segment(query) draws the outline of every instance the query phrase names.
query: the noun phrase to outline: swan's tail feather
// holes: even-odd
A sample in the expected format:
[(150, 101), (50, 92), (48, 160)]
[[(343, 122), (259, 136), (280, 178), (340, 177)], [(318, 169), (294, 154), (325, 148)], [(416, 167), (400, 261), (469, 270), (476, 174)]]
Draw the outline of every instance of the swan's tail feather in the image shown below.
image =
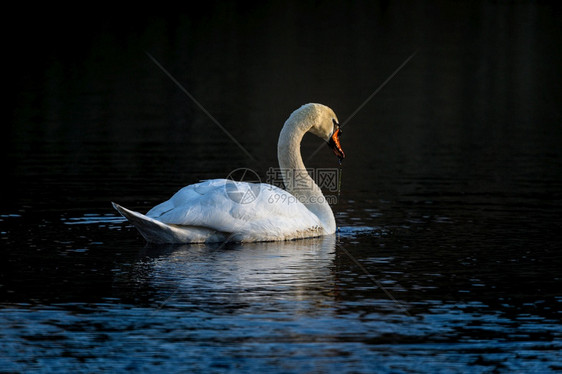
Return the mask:
[(159, 221), (137, 212), (130, 210), (112, 202), (113, 207), (134, 226), (147, 241), (153, 243), (199, 243), (211, 241), (223, 241), (226, 234), (210, 229), (201, 227), (189, 226), (184, 226), (170, 225)]
[(148, 242), (157, 243), (167, 243), (176, 242), (176, 235), (174, 235), (173, 228), (163, 223), (146, 216), (142, 214), (123, 207), (115, 203), (112, 203), (113, 207), (124, 217), (137, 228), (140, 233)]

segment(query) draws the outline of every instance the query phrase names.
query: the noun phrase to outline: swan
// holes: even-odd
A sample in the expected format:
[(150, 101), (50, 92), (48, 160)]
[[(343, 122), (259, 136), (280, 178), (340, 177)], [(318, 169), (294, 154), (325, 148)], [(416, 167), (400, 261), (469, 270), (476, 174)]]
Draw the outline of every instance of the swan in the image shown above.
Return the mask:
[[(310, 103), (302, 106), (293, 112), (286, 121), (280, 132), (277, 149), (280, 172), (285, 186), (285, 190), (269, 184), (241, 182), (225, 179), (207, 180), (182, 188), (168, 200), (150, 209), (145, 215), (125, 208), (112, 202), (114, 208), (137, 228), (146, 241), (154, 243), (190, 243), (278, 241), (320, 236), (332, 234), (337, 230), (334, 215), (320, 188), (307, 173), (299, 173), (298, 185), (294, 176), (295, 171), (306, 171), (300, 152), (300, 143), (305, 133), (309, 132), (325, 140), (341, 163), (345, 156), (340, 144), (341, 131), (338, 120), (333, 110), (322, 104)], [(232, 197), (238, 192), (249, 193), (252, 199), (241, 200)]]

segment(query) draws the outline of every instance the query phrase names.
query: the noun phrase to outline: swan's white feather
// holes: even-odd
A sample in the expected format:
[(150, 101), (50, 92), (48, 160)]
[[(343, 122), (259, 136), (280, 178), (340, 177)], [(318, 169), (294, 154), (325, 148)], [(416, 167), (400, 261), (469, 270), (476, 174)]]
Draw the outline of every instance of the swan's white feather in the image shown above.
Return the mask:
[[(323, 231), (320, 220), (291, 194), (277, 187), (267, 184), (252, 184), (244, 182), (235, 182), (225, 179), (214, 179), (187, 186), (181, 189), (168, 200), (154, 207), (145, 215), (128, 210), (126, 217), (134, 224), (149, 242), (204, 242), (229, 240), (242, 242), (283, 240), (322, 235)], [(254, 194), (246, 200), (239, 200), (237, 195), (231, 193), (233, 188), (244, 193), (250, 191)], [(163, 238), (157, 238), (157, 230), (163, 230)], [(118, 210), (123, 214), (123, 210)]]

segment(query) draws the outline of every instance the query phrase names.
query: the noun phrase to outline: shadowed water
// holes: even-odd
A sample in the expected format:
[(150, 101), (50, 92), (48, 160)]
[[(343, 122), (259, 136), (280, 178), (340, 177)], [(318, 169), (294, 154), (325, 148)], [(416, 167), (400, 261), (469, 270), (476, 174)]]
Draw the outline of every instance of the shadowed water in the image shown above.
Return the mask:
[[(454, 2), (338, 4), (305, 2), (244, 6), (217, 2), (194, 12), (102, 16), (80, 21), (65, 20), (32, 18), (9, 47), (14, 51), (10, 121), (5, 131), (3, 154), (4, 191), (0, 199), (0, 372), (154, 372), (405, 372), (552, 372), (562, 369), (562, 328), (561, 321), (562, 133), (560, 107), (559, 7), (543, 3)], [(343, 123), (415, 50), (417, 55), (345, 125), (342, 144), (347, 156), (341, 170), (341, 190), (333, 207), (339, 229), (335, 236), (279, 243), (165, 246), (150, 245), (111, 208), (110, 200), (144, 213), (185, 185), (209, 178), (225, 178), (236, 168), (249, 167), (265, 182), (269, 168), (276, 168), (276, 139), (286, 117), (304, 102), (321, 102), (333, 108)], [(338, 168), (337, 160), (326, 146), (310, 158), (321, 142), (306, 136), (301, 149), (307, 167)], [(245, 149), (241, 150), (145, 53), (158, 60)]]

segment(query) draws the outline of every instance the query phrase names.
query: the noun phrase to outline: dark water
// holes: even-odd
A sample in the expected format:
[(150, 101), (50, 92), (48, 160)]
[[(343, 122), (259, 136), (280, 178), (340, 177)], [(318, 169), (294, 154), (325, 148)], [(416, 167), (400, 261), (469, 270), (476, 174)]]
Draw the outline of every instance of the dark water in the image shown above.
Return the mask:
[[(259, 5), (211, 3), (197, 10), (106, 12), (102, 9), (77, 12), (72, 18), (48, 9), (36, 16), (14, 17), (10, 34), (6, 92), (11, 109), (3, 126), (3, 192), (0, 199), (0, 372), (258, 372), (508, 372), (550, 372), (562, 369), (562, 251), (562, 103), (560, 7), (544, 2), (386, 2), (339, 5), (329, 2), (268, 3)], [(276, 137), (288, 114), (306, 101), (331, 105), (343, 123), (408, 57), (418, 52), (345, 126), (342, 144), (347, 156), (343, 166), (341, 195), (333, 207), (339, 227), (337, 236), (282, 243), (217, 246), (150, 246), (110, 208), (110, 200), (144, 212), (182, 187), (206, 178), (221, 178), (237, 167), (250, 167), (264, 177), (268, 168), (276, 165)], [(338, 167), (328, 148), (309, 159), (320, 141), (310, 138), (302, 144), (307, 167)], [(252, 155), (251, 159), (148, 57), (149, 52)]]

